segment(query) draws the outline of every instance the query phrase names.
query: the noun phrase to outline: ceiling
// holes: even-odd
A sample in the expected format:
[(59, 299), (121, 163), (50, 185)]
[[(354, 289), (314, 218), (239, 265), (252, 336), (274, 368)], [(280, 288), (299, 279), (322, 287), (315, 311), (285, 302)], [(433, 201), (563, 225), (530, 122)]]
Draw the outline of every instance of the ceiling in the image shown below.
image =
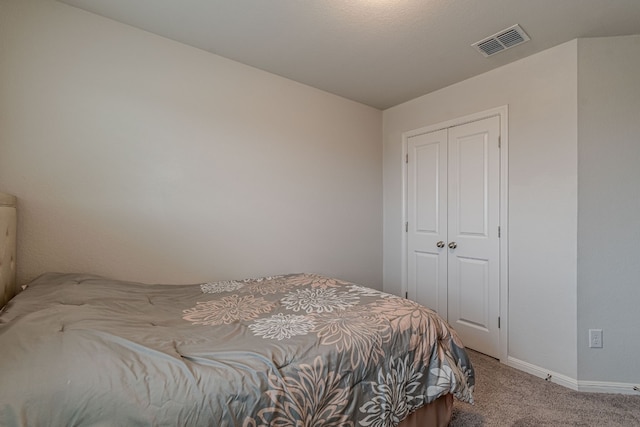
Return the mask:
[[(59, 0), (65, 3), (299, 82), (380, 109), (385, 109), (578, 37), (596, 37), (640, 34), (640, 0)], [(470, 45), (515, 24), (519, 24), (530, 37), (530, 41), (487, 58)]]

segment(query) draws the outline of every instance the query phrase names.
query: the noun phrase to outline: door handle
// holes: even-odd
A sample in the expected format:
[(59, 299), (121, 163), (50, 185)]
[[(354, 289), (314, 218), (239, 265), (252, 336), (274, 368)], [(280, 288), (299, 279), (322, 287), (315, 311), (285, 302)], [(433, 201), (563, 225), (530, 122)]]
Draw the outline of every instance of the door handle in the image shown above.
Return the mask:
[(453, 242), (450, 242), (448, 246), (450, 249), (454, 249), (457, 248), (457, 243), (455, 241), (451, 241)]
[(445, 246), (445, 242), (443, 241), (438, 241), (436, 244), (437, 247), (439, 248), (443, 248)]

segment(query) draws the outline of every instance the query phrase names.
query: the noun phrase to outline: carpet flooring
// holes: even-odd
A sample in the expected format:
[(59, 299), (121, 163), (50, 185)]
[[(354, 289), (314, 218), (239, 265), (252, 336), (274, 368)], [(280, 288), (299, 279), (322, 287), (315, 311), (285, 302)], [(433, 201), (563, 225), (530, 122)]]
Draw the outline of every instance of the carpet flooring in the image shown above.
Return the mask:
[(532, 426), (640, 426), (640, 395), (627, 395), (577, 392), (504, 365), (492, 358), (473, 351), (469, 352), (476, 374), (476, 384), (474, 393), (475, 405), (455, 401), (451, 427), (500, 426), (528, 427)]

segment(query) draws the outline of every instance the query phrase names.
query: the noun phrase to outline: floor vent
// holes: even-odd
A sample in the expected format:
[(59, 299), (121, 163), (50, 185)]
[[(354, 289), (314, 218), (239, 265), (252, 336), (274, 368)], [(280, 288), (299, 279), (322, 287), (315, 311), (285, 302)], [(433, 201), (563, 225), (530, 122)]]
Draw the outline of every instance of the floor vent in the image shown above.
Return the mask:
[(488, 57), (505, 50), (530, 40), (529, 36), (524, 31), (519, 25), (514, 25), (495, 34), (471, 45), (486, 57)]

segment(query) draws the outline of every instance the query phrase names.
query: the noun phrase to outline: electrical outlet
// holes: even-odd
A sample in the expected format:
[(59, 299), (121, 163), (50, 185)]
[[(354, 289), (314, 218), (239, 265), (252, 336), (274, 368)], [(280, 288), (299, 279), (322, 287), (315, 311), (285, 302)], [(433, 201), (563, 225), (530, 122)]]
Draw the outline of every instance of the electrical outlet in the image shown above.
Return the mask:
[(603, 333), (602, 329), (589, 329), (589, 347), (592, 348), (603, 348)]

